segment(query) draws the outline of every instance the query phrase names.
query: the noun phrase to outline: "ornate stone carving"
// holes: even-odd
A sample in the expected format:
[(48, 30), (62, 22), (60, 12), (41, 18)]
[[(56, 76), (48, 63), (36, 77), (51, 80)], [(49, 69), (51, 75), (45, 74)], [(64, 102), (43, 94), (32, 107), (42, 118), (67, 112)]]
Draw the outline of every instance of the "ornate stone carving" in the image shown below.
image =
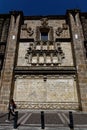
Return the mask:
[(36, 41), (39, 41), (40, 39), (40, 27), (38, 27), (40, 26), (36, 27)]
[[(26, 62), (27, 60), (28, 62), (26, 63), (33, 65), (38, 65), (36, 64), (41, 65), (43, 65), (48, 66), (46, 65), (51, 65), (55, 66), (53, 65), (58, 65), (62, 63), (62, 61), (65, 57), (65, 55), (60, 44), (61, 43), (55, 43), (55, 44), (52, 42), (40, 42), (40, 41), (36, 43), (36, 48), (34, 48), (34, 44), (30, 44), (25, 55)], [(33, 61), (32, 62), (32, 63), (29, 62)]]
[(31, 36), (33, 35), (34, 31), (31, 27), (27, 27), (27, 24), (23, 24), (25, 25), (22, 25), (21, 29), (27, 31), (28, 35)]
[(32, 28), (30, 27), (28, 27), (27, 30), (29, 36), (32, 36), (34, 32)]
[(43, 27), (47, 27), (48, 25), (48, 19), (46, 18), (42, 18), (41, 20), (41, 24)]
[(54, 109), (52, 110), (56, 109), (58, 110), (59, 109), (74, 109), (75, 110), (79, 108), (79, 104), (76, 102), (77, 103), (73, 102), (67, 103), (68, 102), (64, 103), (36, 103), (22, 102), (17, 102), (17, 105), (20, 110), (20, 108), (22, 109), (26, 108), (24, 109), (45, 109), (43, 110), (47, 109), (45, 110), (49, 109), (51, 110)]
[(60, 35), (63, 31), (64, 30), (60, 27), (58, 27), (56, 31), (57, 36), (61, 36)]
[(63, 30), (67, 30), (68, 28), (68, 26), (65, 22), (64, 24), (63, 22), (62, 27), (58, 27), (56, 30), (56, 35), (59, 36), (60, 36), (63, 31)]

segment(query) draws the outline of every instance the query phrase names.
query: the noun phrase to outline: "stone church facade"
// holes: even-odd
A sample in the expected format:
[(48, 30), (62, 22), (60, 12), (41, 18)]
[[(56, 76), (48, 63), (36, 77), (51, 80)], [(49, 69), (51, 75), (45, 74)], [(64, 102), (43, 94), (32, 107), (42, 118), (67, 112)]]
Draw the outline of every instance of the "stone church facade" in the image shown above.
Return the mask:
[(13, 97), (17, 105), (18, 109), (39, 110), (70, 110), (68, 109), (74, 110), (78, 110), (87, 111), (87, 53), (87, 13), (83, 13), (78, 10), (67, 10), (66, 15), (50, 16), (24, 16), (22, 11), (13, 11), (8, 14), (0, 14), (0, 110), (6, 110), (10, 99)]

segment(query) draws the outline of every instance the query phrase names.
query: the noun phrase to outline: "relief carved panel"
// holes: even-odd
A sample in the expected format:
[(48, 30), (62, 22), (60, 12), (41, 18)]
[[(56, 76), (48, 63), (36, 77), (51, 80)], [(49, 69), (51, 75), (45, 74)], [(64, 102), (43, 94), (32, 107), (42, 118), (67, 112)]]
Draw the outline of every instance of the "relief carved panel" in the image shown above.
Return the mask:
[(43, 43), (45, 42), (36, 42), (36, 46), (35, 43), (31, 44), (30, 43), (29, 49), (28, 47), (25, 55), (25, 56), (27, 64), (31, 64), (32, 65), (36, 63), (37, 66), (37, 64), (40, 65), (42, 63), (46, 65), (48, 65), (49, 62), (50, 66), (52, 63), (52, 65), (57, 64), (57, 65), (62, 63), (62, 61), (65, 57), (65, 55), (63, 51), (60, 43), (55, 43), (47, 42)]
[(68, 25), (64, 23), (63, 22), (62, 27), (58, 27), (56, 30), (56, 35), (59, 36), (60, 36), (63, 31), (68, 29)]
[(34, 31), (31, 27), (27, 27), (27, 24), (23, 24), (25, 25), (22, 25), (21, 29), (27, 32), (27, 37), (29, 34), (30, 38), (34, 33)]
[[(71, 43), (69, 42), (60, 42), (62, 43), (56, 42), (53, 43), (49, 42), (44, 42), (46, 43), (40, 42), (34, 42), (36, 43), (32, 42), (28, 42), (24, 43), (20, 43), (19, 45), (19, 49), (18, 56), (17, 66), (29, 66), (36, 65), (34, 66), (38, 65), (41, 66), (39, 65), (45, 65), (44, 68), (47, 64), (51, 66), (55, 65), (59, 66), (57, 65), (64, 66), (73, 66), (73, 59), (72, 54)], [(43, 60), (43, 64), (42, 63)]]
[(69, 76), (61, 77), (53, 76), (55, 77), (49, 76), (47, 76), (45, 81), (45, 77), (43, 76), (28, 76), (22, 77), (18, 76), (20, 77), (16, 77), (14, 91), (14, 98), (15, 100), (18, 104), (19, 108), (28, 108), (33, 109), (31, 108), (38, 109), (51, 109), (56, 108), (54, 109), (63, 108), (71, 108), (73, 107), (72, 104), (76, 107), (78, 106), (78, 98), (77, 94), (76, 81), (75, 81), (73, 76)]

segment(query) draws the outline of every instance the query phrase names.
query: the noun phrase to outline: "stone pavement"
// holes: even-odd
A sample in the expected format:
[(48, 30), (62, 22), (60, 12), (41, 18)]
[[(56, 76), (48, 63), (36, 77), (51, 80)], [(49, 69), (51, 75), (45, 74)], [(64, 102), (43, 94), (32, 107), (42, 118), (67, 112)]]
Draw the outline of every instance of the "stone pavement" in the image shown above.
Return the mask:
[[(70, 121), (69, 120), (69, 112), (67, 111), (44, 111), (45, 126), (45, 130), (70, 130), (69, 125)], [(20, 130), (41, 130), (41, 112), (39, 111), (19, 111), (18, 118), (18, 123), (19, 125), (17, 129)], [(73, 110), (74, 129), (75, 130), (87, 130), (87, 113), (81, 112), (74, 112)], [(7, 113), (4, 113), (0, 112), (0, 130), (12, 130), (13, 128), (13, 123), (14, 121), (12, 116), (10, 122), (6, 122), (7, 117)]]

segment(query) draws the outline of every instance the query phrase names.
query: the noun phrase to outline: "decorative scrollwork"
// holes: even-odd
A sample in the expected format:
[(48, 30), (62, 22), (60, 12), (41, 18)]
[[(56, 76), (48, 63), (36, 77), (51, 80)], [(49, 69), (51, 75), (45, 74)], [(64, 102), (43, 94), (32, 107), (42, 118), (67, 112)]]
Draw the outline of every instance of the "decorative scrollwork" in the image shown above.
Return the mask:
[(21, 26), (21, 28), (23, 31), (27, 31), (28, 35), (31, 36), (33, 35), (34, 31), (31, 27), (27, 27), (27, 24), (25, 24)]
[(29, 36), (32, 36), (34, 32), (32, 28), (30, 27), (28, 27), (27, 30)]
[(68, 26), (65, 22), (64, 24), (63, 22), (62, 27), (58, 27), (56, 31), (57, 36), (61, 36), (59, 35), (64, 31), (62, 30), (67, 30), (68, 28)]

